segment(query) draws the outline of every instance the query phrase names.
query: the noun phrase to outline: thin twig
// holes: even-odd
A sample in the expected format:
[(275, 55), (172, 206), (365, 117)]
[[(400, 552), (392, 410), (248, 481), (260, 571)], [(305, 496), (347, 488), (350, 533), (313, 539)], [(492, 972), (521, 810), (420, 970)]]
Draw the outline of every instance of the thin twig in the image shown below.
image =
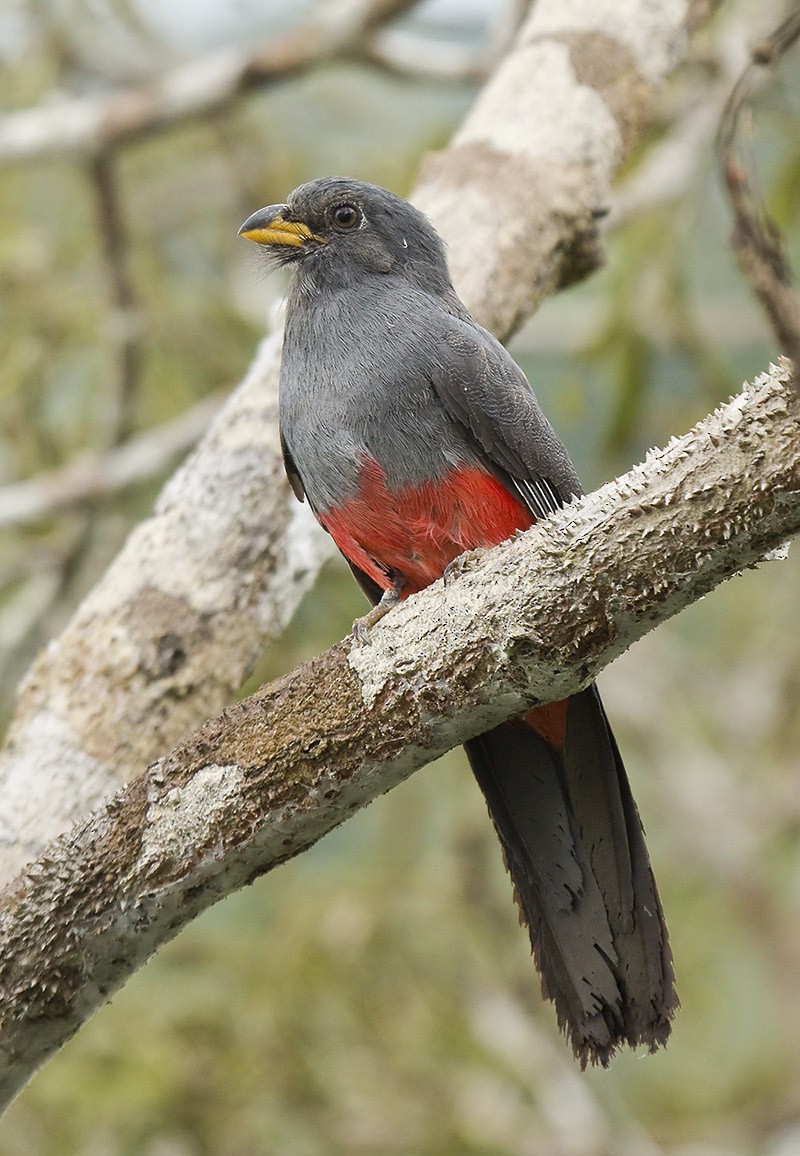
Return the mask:
[(127, 235), (116, 182), (116, 158), (114, 150), (108, 150), (91, 158), (89, 169), (94, 190), (97, 227), (108, 282), (111, 308), (116, 322), (112, 328), (117, 348), (116, 381), (111, 391), (113, 409), (107, 429), (101, 432), (106, 446), (117, 446), (131, 436), (134, 427), (133, 412), (141, 362), (141, 347), (135, 319), (137, 304), (135, 292), (127, 261)]
[(753, 186), (745, 165), (737, 153), (736, 142), (742, 110), (759, 73), (776, 63), (796, 42), (800, 35), (800, 10), (796, 10), (773, 33), (759, 42), (753, 50), (752, 59), (734, 86), (722, 115), (718, 139), (718, 158), (734, 216), (734, 227), (731, 240), (742, 270), (766, 312), (781, 349), (796, 365), (800, 365), (800, 299), (792, 285), (788, 259), (780, 229), (766, 212), (761, 190)]

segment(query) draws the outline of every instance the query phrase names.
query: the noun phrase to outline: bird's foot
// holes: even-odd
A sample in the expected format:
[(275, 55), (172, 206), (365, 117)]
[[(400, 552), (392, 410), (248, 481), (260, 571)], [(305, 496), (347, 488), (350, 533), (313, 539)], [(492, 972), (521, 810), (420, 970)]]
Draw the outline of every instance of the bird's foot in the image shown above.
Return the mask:
[(474, 548), (466, 551), (454, 558), (445, 568), (442, 575), (444, 586), (450, 580), (456, 578), (474, 568), (480, 561), (486, 551), (485, 548)]
[(379, 602), (366, 614), (356, 619), (353, 623), (352, 632), (354, 639), (362, 645), (367, 643), (370, 629), (388, 613), (400, 600), (400, 590), (393, 586), (384, 592)]

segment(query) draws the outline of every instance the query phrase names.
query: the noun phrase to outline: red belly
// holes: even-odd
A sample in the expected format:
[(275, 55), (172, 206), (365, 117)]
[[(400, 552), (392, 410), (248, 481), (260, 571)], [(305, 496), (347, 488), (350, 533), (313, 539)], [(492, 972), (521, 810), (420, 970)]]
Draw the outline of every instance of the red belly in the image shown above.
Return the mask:
[[(435, 482), (395, 491), (388, 489), (385, 474), (377, 462), (369, 461), (362, 468), (358, 495), (338, 508), (328, 510), (319, 518), (344, 555), (384, 590), (393, 585), (392, 575), (402, 577), (401, 598), (420, 590), (442, 576), (447, 565), (466, 550), (492, 546), (533, 525), (536, 518), (494, 476), (476, 467), (458, 467)], [(524, 716), (526, 722), (556, 748), (563, 746), (566, 732), (567, 701), (537, 707)]]
[(377, 462), (367, 461), (362, 468), (358, 495), (337, 508), (326, 511), (319, 518), (345, 556), (384, 590), (392, 586), (392, 574), (403, 577), (402, 597), (420, 590), (441, 576), (447, 565), (466, 550), (492, 546), (511, 537), (516, 530), (530, 528), (536, 518), (491, 474), (477, 467), (456, 467), (440, 479), (411, 488), (389, 490), (384, 472)]

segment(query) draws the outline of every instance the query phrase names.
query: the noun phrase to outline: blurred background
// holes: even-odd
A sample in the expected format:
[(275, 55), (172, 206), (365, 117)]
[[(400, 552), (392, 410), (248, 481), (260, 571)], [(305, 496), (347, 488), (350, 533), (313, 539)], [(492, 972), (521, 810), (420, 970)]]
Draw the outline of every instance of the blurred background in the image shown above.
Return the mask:
[[(603, 690), (643, 815), (671, 929), (683, 1005), (669, 1050), (656, 1056), (619, 1056), (611, 1070), (579, 1074), (542, 998), (483, 804), (459, 752), (423, 770), (295, 861), (209, 911), (163, 951), (36, 1078), (0, 1125), (0, 1156), (307, 1156), (360, 1153), (508, 1156), (800, 1154), (800, 550), (743, 574), (638, 644), (602, 677)], [(122, 134), (100, 153), (47, 139), (48, 111), (58, 99), (102, 100), (121, 87), (139, 89), (192, 62), (198, 84), (224, 55), (276, 44), (320, 17), (318, 4), (274, 0), (0, 0), (0, 715), (7, 722), (19, 678), (38, 649), (61, 627), (244, 369), (281, 290), (235, 236), (243, 217), (311, 177), (338, 171), (409, 192), (422, 153), (446, 144), (523, 12), (512, 0), (427, 0), (361, 47), (333, 50), (184, 119)], [(777, 0), (733, 0), (723, 5), (661, 97), (652, 126), (622, 175), (610, 220), (607, 268), (547, 304), (511, 345), (591, 489), (692, 424), (780, 353), (728, 250), (729, 219), (713, 157), (718, 112), (750, 45), (785, 15)], [(800, 246), (800, 71), (796, 52), (771, 73), (754, 99), (748, 157), (794, 256)], [(343, 636), (364, 605), (343, 564), (331, 564), (251, 683), (275, 676)], [(8, 129), (10, 112), (31, 109), (24, 146)], [(84, 485), (87, 464), (100, 462), (103, 482)]]

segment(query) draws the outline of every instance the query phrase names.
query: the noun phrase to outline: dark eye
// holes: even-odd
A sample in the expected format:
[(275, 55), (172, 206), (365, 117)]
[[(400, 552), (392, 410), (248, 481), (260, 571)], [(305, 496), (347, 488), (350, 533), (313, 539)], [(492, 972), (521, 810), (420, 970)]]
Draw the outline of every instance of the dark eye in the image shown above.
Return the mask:
[(338, 229), (344, 231), (353, 229), (360, 221), (360, 214), (357, 208), (350, 204), (340, 204), (334, 208), (331, 215), (334, 226)]

